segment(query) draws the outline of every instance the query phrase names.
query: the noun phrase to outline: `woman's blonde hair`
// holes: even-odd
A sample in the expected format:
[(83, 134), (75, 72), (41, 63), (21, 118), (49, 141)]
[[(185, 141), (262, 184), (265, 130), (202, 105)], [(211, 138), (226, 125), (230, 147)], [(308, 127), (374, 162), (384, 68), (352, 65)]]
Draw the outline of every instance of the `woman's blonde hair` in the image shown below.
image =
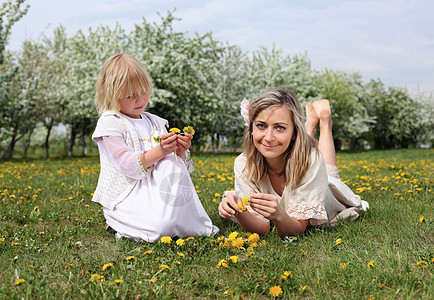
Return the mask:
[(124, 53), (120, 53), (112, 56), (106, 60), (98, 76), (96, 84), (96, 95), (95, 102), (98, 113), (100, 116), (105, 110), (118, 111), (120, 110), (120, 105), (118, 100), (134, 93), (139, 94), (146, 91), (146, 92), (151, 93), (152, 86), (151, 84), (151, 80), (145, 68), (140, 61), (130, 55)]
[(302, 107), (296, 96), (292, 91), (279, 89), (276, 88), (265, 91), (252, 101), (249, 108), (249, 124), (244, 136), (244, 154), (248, 160), (246, 166), (247, 172), (246, 174), (248, 179), (256, 182), (260, 181), (270, 170), (265, 158), (257, 149), (254, 144), (252, 135), (253, 127), (253, 122), (263, 110), (273, 107), (287, 107), (294, 124), (294, 130), (292, 140), (285, 154), (283, 163), (284, 167), (285, 185), (291, 190), (296, 189), (305, 175), (311, 163), (311, 154), (312, 148), (317, 148), (317, 143), (315, 139), (308, 135), (305, 127)]

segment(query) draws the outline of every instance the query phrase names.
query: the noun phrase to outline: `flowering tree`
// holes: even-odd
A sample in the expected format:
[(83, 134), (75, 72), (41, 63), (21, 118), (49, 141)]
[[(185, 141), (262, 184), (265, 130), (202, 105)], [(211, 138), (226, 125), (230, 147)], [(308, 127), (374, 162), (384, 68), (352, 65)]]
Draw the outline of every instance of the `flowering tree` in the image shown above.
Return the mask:
[(336, 149), (341, 149), (341, 141), (349, 141), (352, 148), (357, 148), (365, 133), (369, 132), (375, 119), (374, 117), (370, 117), (361, 100), (363, 93), (363, 83), (360, 74), (356, 73), (347, 73), (336, 71), (326, 70), (318, 74), (317, 77), (319, 92), (318, 98), (324, 98), (329, 100), (331, 105), (333, 122), (333, 135), (335, 142)]
[(130, 49), (145, 65), (153, 81), (153, 94), (149, 106), (149, 111), (169, 120), (171, 126), (182, 127), (186, 125), (192, 125), (197, 130), (195, 136), (194, 143), (206, 141), (209, 124), (208, 116), (216, 107), (216, 99), (214, 95), (214, 90), (212, 72), (218, 61), (222, 48), (217, 41), (213, 38), (211, 33), (200, 35), (196, 34), (193, 38), (188, 38), (185, 33), (175, 32), (171, 26), (175, 19), (170, 11), (166, 17), (161, 19), (161, 24), (149, 24), (145, 20), (130, 33)]
[(214, 70), (213, 76), (215, 84), (214, 92), (217, 100), (215, 104), (215, 109), (210, 112), (209, 116), (211, 144), (213, 153), (219, 150), (219, 144), (221, 140), (225, 140), (231, 147), (233, 151), (236, 146), (241, 146), (244, 129), (244, 121), (241, 117), (240, 112), (240, 103), (246, 96), (249, 86), (247, 71), (249, 61), (246, 54), (241, 51), (239, 47), (233, 46), (227, 46)]
[(94, 105), (96, 77), (105, 60), (112, 55), (122, 52), (126, 49), (127, 39), (124, 31), (118, 23), (113, 29), (105, 26), (100, 26), (93, 30), (90, 28), (87, 34), (80, 31), (68, 40), (68, 44), (64, 59), (64, 63), (67, 65), (68, 71), (63, 81), (66, 88), (64, 96), (64, 104), (66, 113), (62, 121), (67, 127), (69, 131), (69, 138), (67, 150), (67, 155), (72, 157), (73, 149), (77, 137), (81, 137), (83, 148), (83, 155), (87, 155), (87, 143), (88, 137), (94, 130), (98, 116)]
[(13, 24), (18, 21), (21, 17), (27, 13), (29, 6), (23, 4), (25, 0), (17, 0), (15, 1), (9, 0), (2, 3), (0, 7), (0, 120), (0, 136), (2, 140), (11, 139), (2, 157), (7, 157), (11, 155), (17, 141), (26, 135), (26, 130), (23, 123), (28, 119), (26, 118), (20, 121), (19, 117), (27, 116), (29, 110), (31, 110), (31, 106), (26, 104), (22, 99), (27, 90), (17, 90), (14, 83), (19, 72), (18, 67), (11, 53), (6, 51), (6, 48)]

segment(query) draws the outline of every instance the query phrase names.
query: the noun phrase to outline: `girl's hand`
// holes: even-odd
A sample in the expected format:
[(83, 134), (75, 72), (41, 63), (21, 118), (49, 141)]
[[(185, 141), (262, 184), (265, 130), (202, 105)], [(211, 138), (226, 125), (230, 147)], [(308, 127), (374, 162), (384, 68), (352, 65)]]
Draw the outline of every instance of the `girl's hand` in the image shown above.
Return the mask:
[(286, 214), (283, 209), (280, 205), (276, 196), (270, 194), (262, 193), (251, 193), (250, 198), (250, 207), (263, 216), (269, 220), (276, 220), (281, 217), (283, 213)]
[(191, 134), (185, 134), (184, 136), (182, 135), (177, 135), (177, 142), (176, 149), (175, 151), (177, 155), (183, 158), (185, 158), (185, 151), (186, 151), (190, 148), (191, 144), (191, 141), (193, 137)]
[(237, 196), (236, 196), (234, 192), (225, 192), (226, 195), (224, 196), (219, 205), (219, 215), (224, 218), (230, 218), (236, 214), (238, 211), (238, 213), (242, 213), (243, 211), (238, 207), (237, 203), (241, 203), (241, 198)]
[(160, 147), (162, 151), (164, 156), (165, 156), (168, 154), (169, 154), (175, 150), (177, 146), (177, 136), (175, 132), (164, 133), (160, 138)]

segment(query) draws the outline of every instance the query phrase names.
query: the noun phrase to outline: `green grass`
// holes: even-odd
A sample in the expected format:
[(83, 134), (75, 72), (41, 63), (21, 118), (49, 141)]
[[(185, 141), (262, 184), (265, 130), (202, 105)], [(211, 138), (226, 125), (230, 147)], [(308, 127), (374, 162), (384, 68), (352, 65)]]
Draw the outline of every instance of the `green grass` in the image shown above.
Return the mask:
[[(434, 162), (434, 149), (415, 150), (375, 151), (337, 154), (342, 179), (355, 191), (370, 203), (371, 208), (354, 222), (343, 222), (332, 228), (312, 228), (293, 242), (284, 242), (278, 238), (275, 232), (261, 237), (256, 246), (246, 241), (242, 248), (223, 245), (231, 232), (236, 231), (246, 240), (247, 236), (234, 222), (219, 217), (217, 211), (219, 196), (215, 194), (233, 187), (233, 161), (237, 155), (194, 155), (196, 169), (192, 176), (200, 197), (213, 222), (221, 229), (221, 235), (216, 237), (202, 237), (184, 241), (184, 245), (158, 243), (152, 244), (118, 240), (104, 230), (105, 222), (100, 205), (90, 201), (99, 172), (99, 157), (88, 158), (10, 161), (0, 163), (0, 225), (0, 298), (47, 299), (72, 298), (76, 299), (133, 298), (139, 295), (144, 299), (222, 298), (237, 299), (244, 296), (252, 299), (271, 298), (270, 287), (279, 286), (282, 290), (281, 298), (352, 299), (408, 299), (432, 299), (434, 295), (433, 281), (434, 251), (434, 221), (432, 189)], [(228, 267), (216, 267), (222, 259), (228, 260)], [(288, 270), (292, 274), (285, 280), (280, 277)], [(237, 256), (237, 263), (229, 260), (229, 256)], [(103, 270), (103, 266), (110, 263), (114, 265)]]

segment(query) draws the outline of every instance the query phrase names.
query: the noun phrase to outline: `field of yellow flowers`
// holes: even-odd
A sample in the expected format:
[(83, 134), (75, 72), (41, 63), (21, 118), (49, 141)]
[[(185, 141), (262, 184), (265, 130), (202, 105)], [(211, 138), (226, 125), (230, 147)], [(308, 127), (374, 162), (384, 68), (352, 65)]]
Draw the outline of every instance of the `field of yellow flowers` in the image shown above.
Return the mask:
[(78, 299), (155, 299), (215, 298), (224, 299), (301, 298), (328, 299), (376, 299), (393, 298), (432, 299), (434, 295), (434, 218), (432, 185), (434, 165), (434, 149), (416, 149), (410, 150), (376, 151), (337, 154), (341, 178), (372, 207), (358, 219), (351, 222), (343, 222), (332, 228), (309, 228), (303, 236), (282, 241), (274, 231), (264, 237), (244, 232), (237, 225), (218, 216), (217, 209), (223, 191), (233, 187), (233, 161), (237, 155), (223, 154), (219, 155), (193, 154), (196, 170), (191, 174), (199, 196), (214, 223), (222, 230), (220, 235), (212, 237), (187, 237), (176, 240), (164, 236), (155, 244), (118, 240), (103, 228), (105, 223), (100, 205), (90, 201), (97, 182), (99, 167), (99, 157), (0, 162), (0, 262), (0, 299), (49, 299), (73, 298)]

